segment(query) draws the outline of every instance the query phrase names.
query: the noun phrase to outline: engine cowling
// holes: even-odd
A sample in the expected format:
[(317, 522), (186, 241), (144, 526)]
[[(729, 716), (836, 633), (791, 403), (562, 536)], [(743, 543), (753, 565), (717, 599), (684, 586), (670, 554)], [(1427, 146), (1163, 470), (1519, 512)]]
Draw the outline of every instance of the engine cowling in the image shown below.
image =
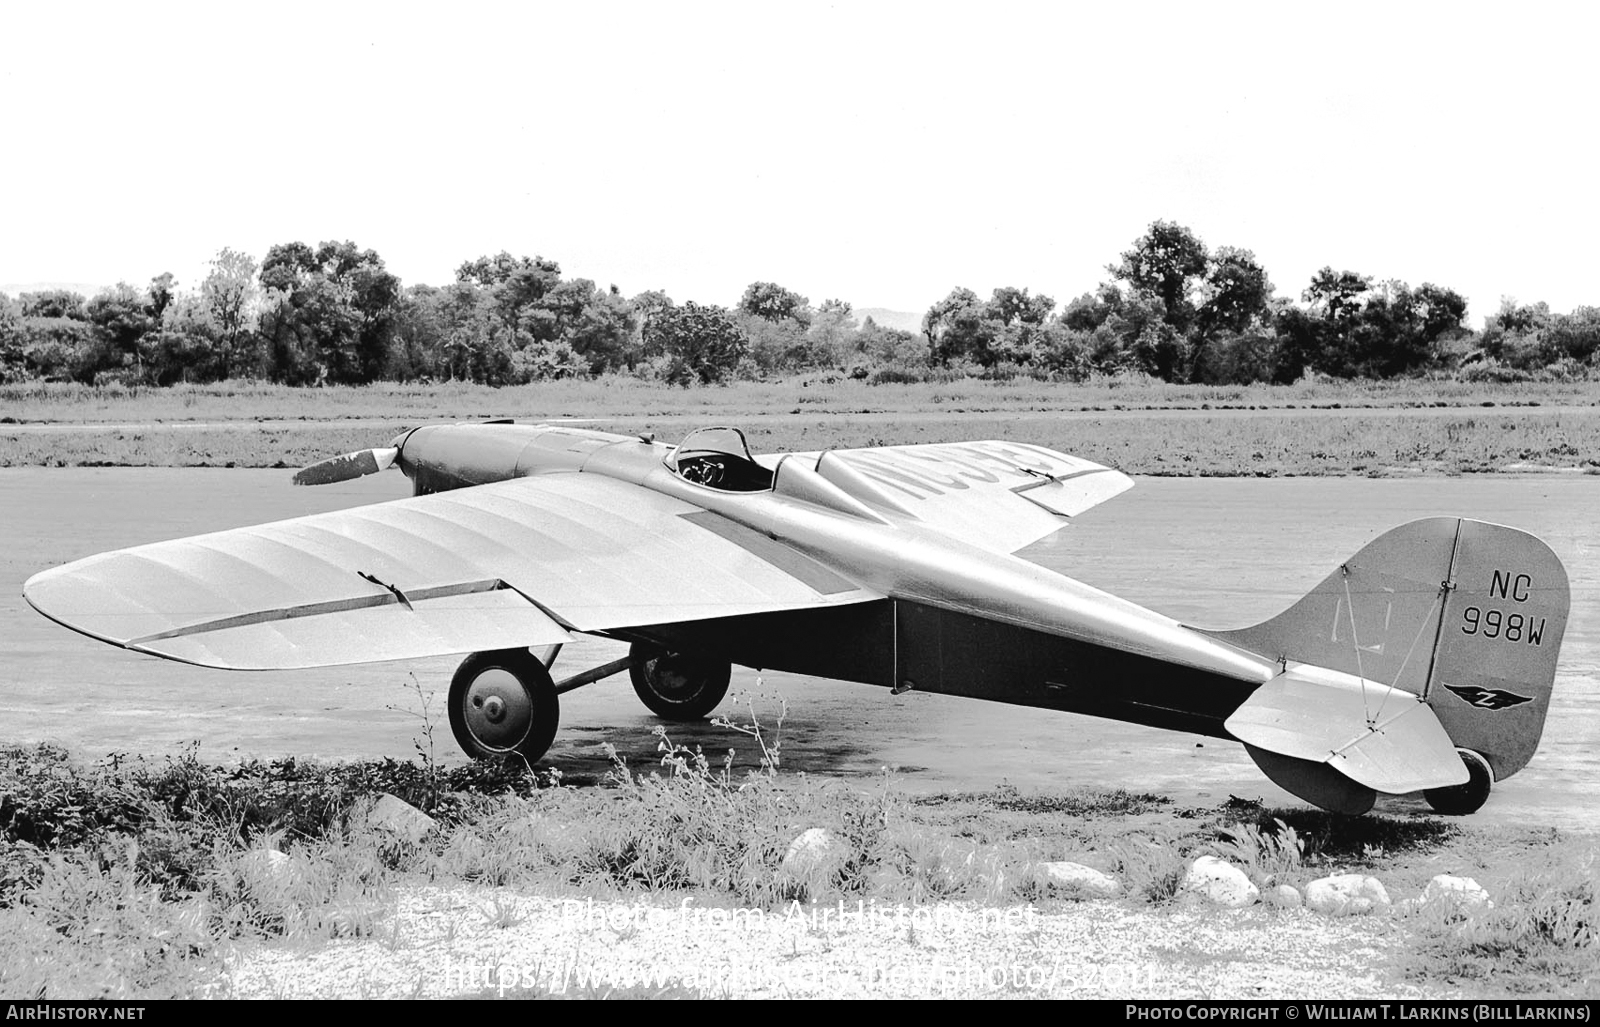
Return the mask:
[(626, 439), (617, 435), (580, 429), (545, 425), (522, 425), (506, 422), (482, 422), (469, 424), (421, 426), (402, 438), (398, 463), (412, 481), (415, 495), (423, 495), (540, 473), (579, 470), (593, 451)]

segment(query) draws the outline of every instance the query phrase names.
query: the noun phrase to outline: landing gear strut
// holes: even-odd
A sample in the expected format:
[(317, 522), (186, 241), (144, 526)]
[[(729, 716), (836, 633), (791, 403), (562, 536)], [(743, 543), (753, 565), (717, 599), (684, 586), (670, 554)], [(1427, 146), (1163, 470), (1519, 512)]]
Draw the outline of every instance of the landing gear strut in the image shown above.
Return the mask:
[(479, 759), (518, 753), (531, 763), (541, 758), (553, 741), (559, 721), (559, 703), (553, 682), (543, 663), (526, 649), (474, 653), (461, 664), (452, 680), (448, 702), (449, 719), (456, 740), (468, 754)]
[(1470, 750), (1458, 747), (1458, 752), (1470, 775), (1468, 782), (1462, 785), (1425, 790), (1424, 798), (1436, 812), (1447, 815), (1465, 815), (1473, 813), (1483, 806), (1489, 796), (1493, 782), (1492, 770), (1482, 755)]
[(634, 643), (630, 651), (631, 664), (629, 671), (633, 686), (639, 697), (650, 710), (664, 719), (676, 721), (691, 721), (704, 718), (720, 704), (727, 693), (731, 676), (731, 664), (670, 651), (645, 643)]

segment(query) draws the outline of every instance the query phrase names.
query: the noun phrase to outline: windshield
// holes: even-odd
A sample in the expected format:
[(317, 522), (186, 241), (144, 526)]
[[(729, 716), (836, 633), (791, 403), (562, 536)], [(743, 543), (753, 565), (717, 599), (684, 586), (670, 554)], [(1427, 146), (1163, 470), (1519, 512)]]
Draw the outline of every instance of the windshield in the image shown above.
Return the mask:
[(666, 460), (668, 468), (686, 481), (723, 491), (750, 492), (767, 490), (772, 487), (773, 473), (754, 461), (742, 430), (730, 427), (710, 427), (694, 431), (687, 436)]
[(674, 465), (680, 456), (695, 454), (720, 453), (753, 461), (745, 436), (740, 429), (731, 427), (707, 427), (695, 431), (686, 436), (672, 456)]

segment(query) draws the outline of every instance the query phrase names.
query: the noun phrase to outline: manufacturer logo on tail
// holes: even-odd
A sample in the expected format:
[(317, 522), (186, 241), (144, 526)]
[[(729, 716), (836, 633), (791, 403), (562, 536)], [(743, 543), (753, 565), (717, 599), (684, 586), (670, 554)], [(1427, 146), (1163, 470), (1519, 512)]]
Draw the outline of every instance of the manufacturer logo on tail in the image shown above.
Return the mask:
[(1509, 691), (1483, 688), (1474, 686), (1463, 687), (1444, 685), (1447, 689), (1475, 707), (1488, 710), (1497, 711), (1532, 701), (1532, 697), (1520, 695)]

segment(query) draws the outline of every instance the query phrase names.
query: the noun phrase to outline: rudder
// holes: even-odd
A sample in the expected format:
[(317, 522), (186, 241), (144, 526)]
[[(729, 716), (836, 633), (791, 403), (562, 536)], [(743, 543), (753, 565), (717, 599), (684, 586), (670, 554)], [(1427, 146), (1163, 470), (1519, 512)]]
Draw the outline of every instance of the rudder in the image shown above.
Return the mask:
[(1486, 757), (1498, 781), (1525, 767), (1537, 748), (1547, 713), (1570, 602), (1568, 578), (1559, 558), (1539, 538), (1510, 527), (1462, 519), (1450, 579), (1454, 584), (1443, 606), (1439, 641), (1424, 696), (1456, 744)]

